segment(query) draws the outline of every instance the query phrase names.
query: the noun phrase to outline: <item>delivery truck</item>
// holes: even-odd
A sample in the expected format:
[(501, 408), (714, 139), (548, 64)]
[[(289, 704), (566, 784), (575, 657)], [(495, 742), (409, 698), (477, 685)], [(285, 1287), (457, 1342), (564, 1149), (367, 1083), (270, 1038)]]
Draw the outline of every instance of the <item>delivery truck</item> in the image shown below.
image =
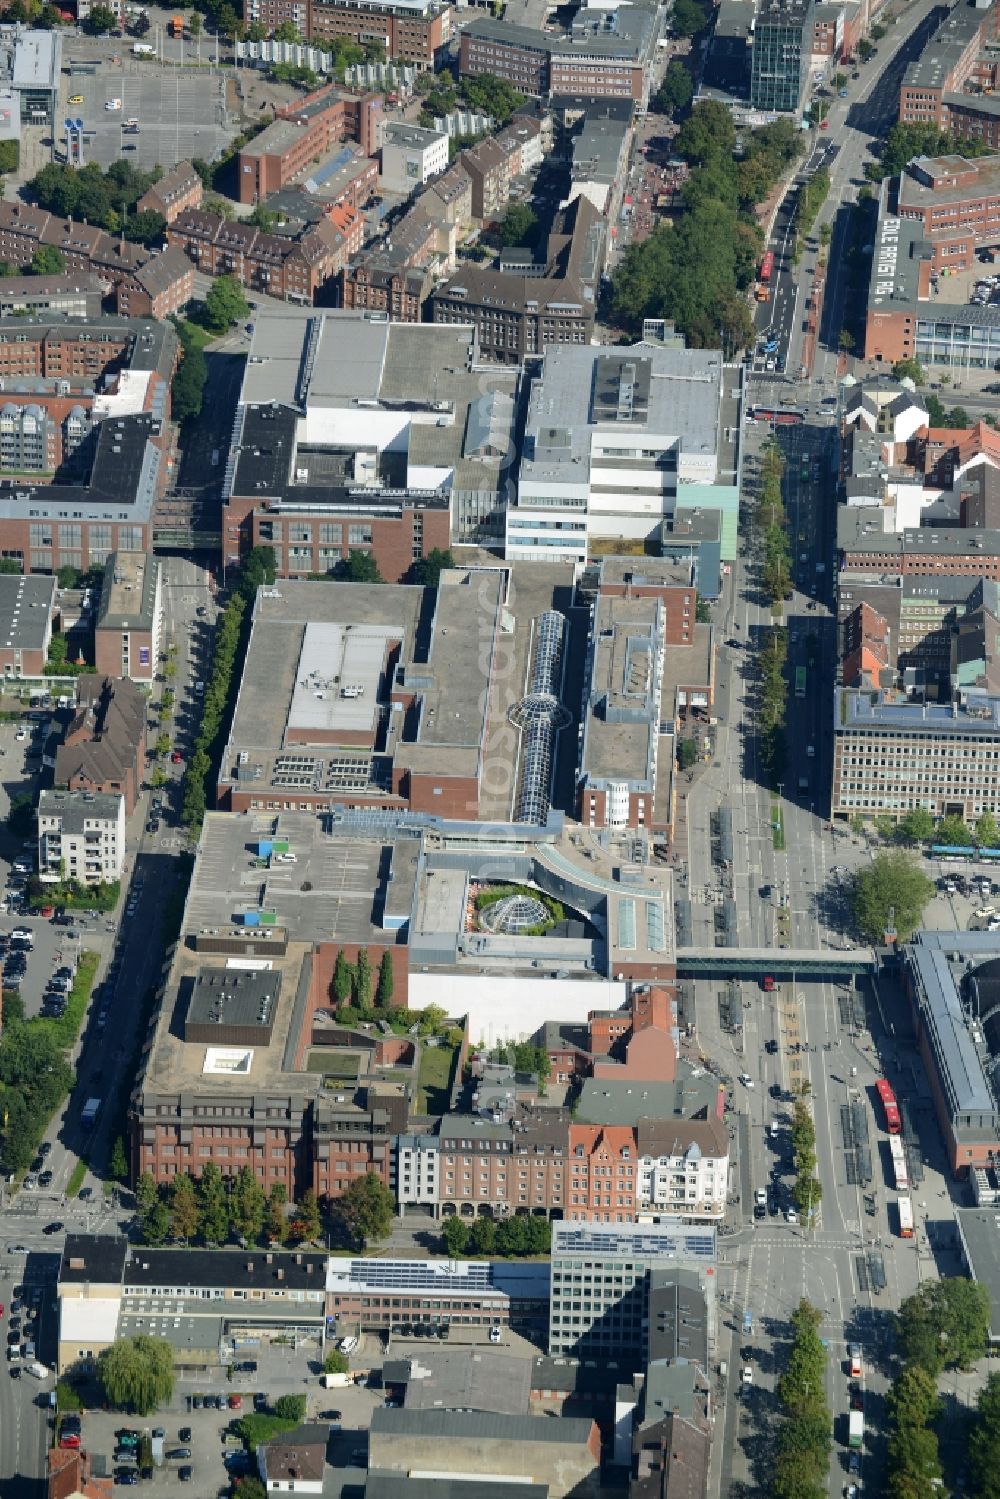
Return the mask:
[(343, 1372), (335, 1372), (321, 1374), (320, 1381), (322, 1387), (327, 1389), (345, 1387), (350, 1385), (352, 1381), (349, 1375)]
[(89, 1129), (93, 1127), (96, 1121), (101, 1106), (101, 1102), (100, 1098), (95, 1097), (87, 1100), (81, 1112), (80, 1120), (83, 1127)]
[(849, 1412), (848, 1446), (852, 1449), (859, 1449), (863, 1446), (864, 1436), (864, 1417), (862, 1411), (854, 1410)]

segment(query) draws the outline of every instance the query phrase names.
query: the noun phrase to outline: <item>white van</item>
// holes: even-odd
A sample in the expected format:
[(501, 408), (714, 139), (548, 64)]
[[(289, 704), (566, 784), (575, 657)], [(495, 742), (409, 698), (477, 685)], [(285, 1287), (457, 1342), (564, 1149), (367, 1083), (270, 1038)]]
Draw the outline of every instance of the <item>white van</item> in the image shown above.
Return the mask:
[(113, 97), (105, 101), (105, 110), (111, 112), (116, 112), (121, 110), (122, 106), (122, 99), (119, 97)]
[(348, 1356), (354, 1352), (359, 1346), (359, 1338), (355, 1336), (351, 1335), (342, 1339), (339, 1345), (340, 1351)]

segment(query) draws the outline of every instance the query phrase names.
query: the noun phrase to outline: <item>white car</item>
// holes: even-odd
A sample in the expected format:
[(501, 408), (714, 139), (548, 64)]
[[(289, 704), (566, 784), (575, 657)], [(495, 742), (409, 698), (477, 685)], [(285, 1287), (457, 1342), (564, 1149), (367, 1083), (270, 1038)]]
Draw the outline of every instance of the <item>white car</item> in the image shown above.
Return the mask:
[(749, 1090), (754, 1090), (754, 1084), (753, 1079), (745, 1072), (739, 1074), (738, 1080), (743, 1086)]
[(799, 1220), (797, 1211), (793, 1208), (789, 1208), (786, 1213), (786, 1221), (792, 1225), (798, 1225)]
[(741, 1378), (743, 1387), (748, 1387), (752, 1386), (753, 1380), (753, 1371), (751, 1365), (743, 1365)]
[(119, 97), (113, 97), (106, 100), (105, 105), (105, 110), (111, 112), (116, 112), (122, 110), (122, 99)]
[(28, 737), (27, 730), (23, 727), (19, 727), (16, 733), (15, 738), (17, 742), (22, 742), (26, 741)]

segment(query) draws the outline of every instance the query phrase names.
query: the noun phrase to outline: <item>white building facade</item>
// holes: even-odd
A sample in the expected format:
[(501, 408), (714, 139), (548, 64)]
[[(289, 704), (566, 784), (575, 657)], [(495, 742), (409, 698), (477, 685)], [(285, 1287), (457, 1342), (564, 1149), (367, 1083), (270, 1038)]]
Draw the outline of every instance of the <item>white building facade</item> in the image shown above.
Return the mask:
[(125, 851), (125, 804), (123, 795), (99, 794), (80, 791), (42, 791), (38, 808), (38, 869), (41, 882), (55, 884), (69, 879), (81, 885), (98, 885), (119, 880), (123, 871)]

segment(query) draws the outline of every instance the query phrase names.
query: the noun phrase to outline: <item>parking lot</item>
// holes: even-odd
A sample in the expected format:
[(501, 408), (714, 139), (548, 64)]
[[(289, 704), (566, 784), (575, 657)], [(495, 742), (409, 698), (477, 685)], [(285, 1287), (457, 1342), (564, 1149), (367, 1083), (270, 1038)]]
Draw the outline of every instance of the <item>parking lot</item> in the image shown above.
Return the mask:
[[(209, 160), (226, 146), (236, 131), (226, 125), (225, 82), (221, 76), (206, 69), (189, 71), (137, 63), (125, 50), (120, 65), (103, 64), (95, 75), (77, 74), (68, 79), (58, 118), (56, 149), (59, 160), (65, 156), (65, 135), (59, 136), (66, 116), (84, 121), (84, 159), (106, 167), (118, 160), (126, 160), (146, 171), (159, 164), (165, 169), (179, 161), (193, 156)], [(139, 121), (138, 133), (125, 133), (125, 121), (135, 118)], [(120, 108), (106, 109), (110, 100), (121, 100)]]
[[(125, 1430), (152, 1438), (155, 1432), (163, 1431), (165, 1461), (139, 1484), (144, 1492), (156, 1492), (190, 1483), (188, 1492), (201, 1496), (228, 1495), (230, 1479), (256, 1471), (255, 1463), (231, 1428), (244, 1414), (254, 1411), (254, 1393), (265, 1410), (267, 1397), (258, 1391), (241, 1393), (241, 1409), (228, 1408), (229, 1387), (211, 1399), (223, 1402), (224, 1408), (194, 1408), (195, 1395), (176, 1394), (170, 1410), (159, 1412), (144, 1420), (97, 1409), (84, 1410), (82, 1435), (87, 1451), (104, 1456), (109, 1472), (121, 1467), (139, 1467), (114, 1457), (123, 1450), (118, 1433)], [(363, 1469), (367, 1463), (367, 1431), (373, 1409), (382, 1402), (381, 1392), (357, 1388), (325, 1390), (310, 1380), (308, 1420), (326, 1421), (331, 1432), (327, 1459), (336, 1469)], [(203, 1402), (209, 1383), (218, 1389), (219, 1371), (215, 1370), (196, 1397)]]

